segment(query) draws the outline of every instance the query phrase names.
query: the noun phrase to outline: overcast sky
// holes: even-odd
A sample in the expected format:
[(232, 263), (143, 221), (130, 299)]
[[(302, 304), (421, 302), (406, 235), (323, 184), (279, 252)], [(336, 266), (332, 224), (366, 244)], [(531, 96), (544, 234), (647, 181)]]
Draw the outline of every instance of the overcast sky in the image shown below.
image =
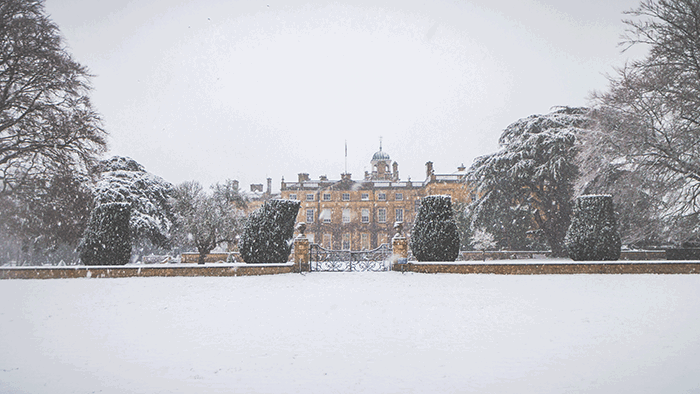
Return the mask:
[(206, 185), (229, 178), (239, 180), (244, 188), (271, 177), (276, 191), (282, 178), (294, 182), (299, 172), (308, 172), (313, 180), (322, 175), (338, 180), (345, 167), (344, 144), (347, 139), (349, 173), (360, 180), (383, 136), (383, 149), (398, 163), (402, 179), (424, 180), (424, 162), (434, 161), (436, 173), (452, 173), (462, 162), (468, 167), (475, 157), (495, 151), (501, 130), (521, 117), (549, 112), (555, 105), (584, 106), (592, 90), (604, 90), (613, 68), (645, 53), (643, 48), (622, 54), (618, 44), (624, 29), (622, 12), (638, 6), (638, 0), (570, 0), (356, 1), (76, 0), (46, 0), (46, 10), (64, 34), (69, 51), (94, 74), (92, 98), (110, 136), (110, 155), (129, 156), (172, 183), (195, 179)]

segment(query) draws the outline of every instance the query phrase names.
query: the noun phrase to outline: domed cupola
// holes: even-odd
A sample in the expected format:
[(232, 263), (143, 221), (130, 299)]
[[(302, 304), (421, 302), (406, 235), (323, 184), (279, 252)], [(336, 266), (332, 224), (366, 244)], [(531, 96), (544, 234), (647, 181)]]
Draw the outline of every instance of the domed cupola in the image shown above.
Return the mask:
[(398, 180), (398, 168), (395, 163), (395, 167), (394, 174), (392, 174), (391, 167), (391, 159), (388, 153), (384, 152), (382, 149), (381, 139), (380, 144), (379, 151), (375, 152), (371, 160), (372, 169), (371, 180)]
[(371, 162), (373, 165), (380, 161), (389, 161), (391, 160), (389, 154), (388, 154), (382, 150), (381, 146), (380, 145), (380, 150), (375, 153), (374, 154), (372, 158)]

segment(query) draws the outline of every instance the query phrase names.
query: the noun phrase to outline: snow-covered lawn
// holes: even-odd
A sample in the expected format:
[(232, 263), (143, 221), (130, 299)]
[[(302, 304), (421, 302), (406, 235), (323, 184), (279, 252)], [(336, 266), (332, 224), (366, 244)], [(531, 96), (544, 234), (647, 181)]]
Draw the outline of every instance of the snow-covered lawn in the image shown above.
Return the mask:
[(700, 393), (700, 275), (578, 275), (524, 276), (386, 273), (319, 273), (248, 277), (229, 277), (32, 280), (2, 280), (0, 288), (0, 393), (520, 393)]

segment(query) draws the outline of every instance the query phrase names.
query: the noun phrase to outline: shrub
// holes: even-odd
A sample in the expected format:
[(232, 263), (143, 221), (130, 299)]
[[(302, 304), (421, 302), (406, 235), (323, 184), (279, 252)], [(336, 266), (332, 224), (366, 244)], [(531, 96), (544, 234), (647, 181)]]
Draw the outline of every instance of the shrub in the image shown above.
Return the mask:
[(454, 261), (458, 257), (460, 241), (458, 232), (451, 207), (451, 198), (447, 196), (428, 196), (423, 198), (411, 233), (410, 246), (414, 256), (420, 261)]
[(85, 232), (78, 248), (81, 261), (86, 265), (123, 265), (129, 262), (131, 255), (131, 242), (130, 225), (131, 207), (129, 203), (117, 202), (98, 205), (92, 212)]
[(576, 261), (591, 260), (618, 260), (621, 252), (621, 242), (614, 214), (612, 196), (606, 195), (586, 195), (577, 198), (574, 205), (572, 221), (565, 237), (565, 246), (570, 258)]
[(268, 201), (259, 209), (250, 214), (240, 240), (239, 248), (241, 256), (246, 263), (283, 263), (287, 261), (291, 250), (295, 222), (300, 205), (298, 201), (276, 199)]

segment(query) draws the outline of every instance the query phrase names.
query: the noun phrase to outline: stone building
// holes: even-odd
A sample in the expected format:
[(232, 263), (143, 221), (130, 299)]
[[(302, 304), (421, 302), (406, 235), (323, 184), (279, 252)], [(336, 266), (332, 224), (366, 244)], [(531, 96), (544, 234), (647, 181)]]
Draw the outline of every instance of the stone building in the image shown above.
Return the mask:
[(362, 180), (353, 180), (350, 173), (341, 174), (340, 180), (330, 180), (325, 176), (320, 176), (318, 180), (311, 180), (308, 173), (299, 173), (297, 182), (281, 182), (280, 198), (298, 200), (302, 203), (297, 220), (308, 223), (306, 233), (311, 242), (319, 244), (326, 248), (349, 250), (368, 250), (390, 242), (393, 232), (393, 226), (396, 221), (404, 222), (404, 228), (408, 236), (422, 197), (435, 194), (450, 195), (454, 202), (468, 202), (470, 198), (468, 187), (464, 182), (466, 173), (463, 165), (459, 167), (457, 172), (449, 174), (435, 174), (432, 162), (426, 162), (426, 177), (424, 181), (400, 180), (398, 166), (380, 146), (380, 150), (374, 153), (370, 162), (372, 171), (366, 171)]

